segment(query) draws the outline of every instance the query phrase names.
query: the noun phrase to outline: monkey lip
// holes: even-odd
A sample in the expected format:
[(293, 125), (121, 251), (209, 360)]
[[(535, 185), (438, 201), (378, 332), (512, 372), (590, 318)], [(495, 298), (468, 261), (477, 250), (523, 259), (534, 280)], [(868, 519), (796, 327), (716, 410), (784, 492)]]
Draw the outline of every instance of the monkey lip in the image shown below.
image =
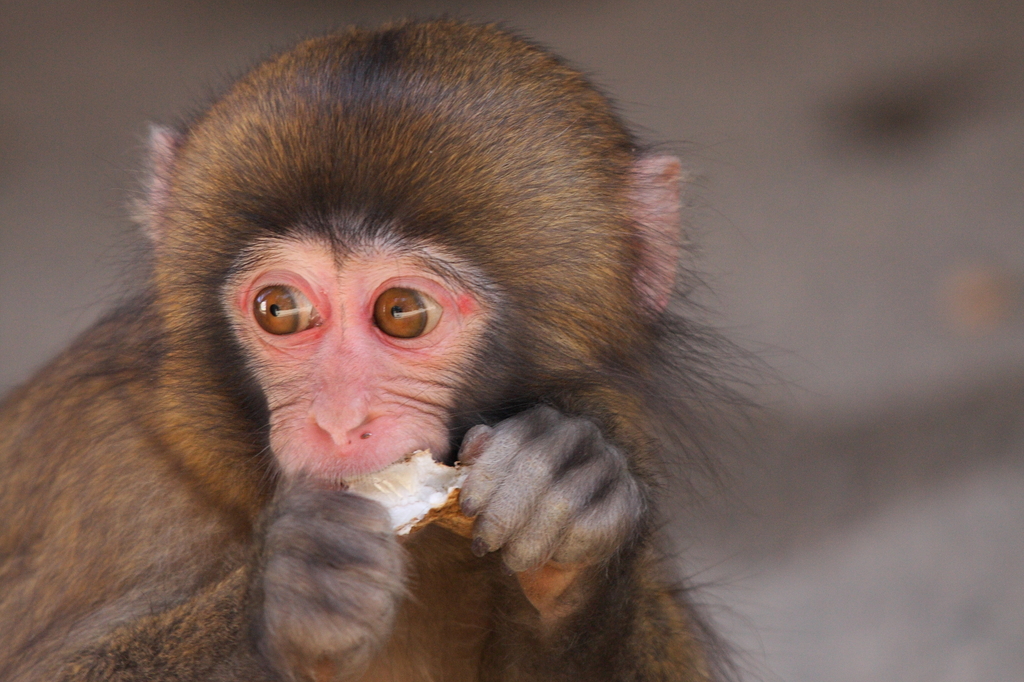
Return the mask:
[(457, 465), (453, 467), (436, 462), (429, 450), (418, 450), (406, 458), (374, 473), (350, 477), (345, 482), (350, 491), (378, 502), (387, 508), (395, 531), (399, 535), (404, 535), (429, 521), (428, 515), (440, 509), (457, 513), (457, 495), (468, 473), (466, 468)]

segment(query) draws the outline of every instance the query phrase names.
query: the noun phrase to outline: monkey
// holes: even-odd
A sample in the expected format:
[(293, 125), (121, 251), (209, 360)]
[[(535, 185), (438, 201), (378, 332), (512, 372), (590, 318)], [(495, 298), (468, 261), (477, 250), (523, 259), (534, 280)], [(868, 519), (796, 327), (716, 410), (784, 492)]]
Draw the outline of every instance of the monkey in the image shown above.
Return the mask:
[[(657, 553), (657, 497), (673, 424), (691, 396), (664, 392), (664, 377), (700, 393), (700, 356), (702, 336), (671, 311), (681, 237), (680, 161), (642, 148), (607, 98), (578, 71), (545, 50), (499, 27), (437, 20), (348, 29), (308, 40), (259, 64), (201, 111), (174, 128), (153, 128), (145, 196), (137, 211), (150, 246), (142, 286), (0, 404), (0, 680), (58, 681), (603, 680), (708, 682), (719, 678), (707, 630)], [(471, 539), (433, 525), (399, 541), (381, 505), (348, 491), (345, 480), (384, 468), (417, 448), (468, 468), (460, 509), (474, 519)]]

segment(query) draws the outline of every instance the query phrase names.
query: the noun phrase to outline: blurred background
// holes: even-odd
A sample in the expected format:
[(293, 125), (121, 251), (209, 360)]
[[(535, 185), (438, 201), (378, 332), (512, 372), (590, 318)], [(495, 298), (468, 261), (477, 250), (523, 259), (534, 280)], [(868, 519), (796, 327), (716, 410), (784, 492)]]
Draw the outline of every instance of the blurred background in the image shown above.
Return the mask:
[(1004, 680), (1024, 678), (1024, 54), (1024, 2), (797, 0), (701, 3), (682, 0), (593, 1), (367, 2), (73, 2), (0, 0), (0, 390), (21, 382), (117, 299), (135, 236), (124, 205), (136, 190), (148, 122), (171, 123), (259, 58), (304, 36), (352, 23), (375, 24), (390, 18), (447, 16), (499, 21), (551, 47), (587, 72), (614, 97), (644, 139), (681, 154), (691, 175), (688, 220), (711, 322), (769, 366), (756, 397), (765, 407), (737, 447), (721, 447), (728, 489), (678, 513), (671, 533), (684, 570), (703, 588), (699, 597), (735, 646), (748, 679), (773, 681)]

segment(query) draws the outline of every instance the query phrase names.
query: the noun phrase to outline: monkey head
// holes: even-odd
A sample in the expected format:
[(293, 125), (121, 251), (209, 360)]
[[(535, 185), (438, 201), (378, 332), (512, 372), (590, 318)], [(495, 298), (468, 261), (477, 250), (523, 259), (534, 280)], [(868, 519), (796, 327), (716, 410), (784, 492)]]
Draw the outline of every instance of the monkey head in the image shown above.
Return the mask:
[(303, 472), (331, 480), (379, 469), (419, 448), (450, 458), (454, 436), (489, 415), (558, 397), (569, 386), (585, 386), (603, 377), (643, 371), (636, 365), (673, 283), (678, 243), (678, 160), (642, 154), (604, 96), (559, 59), (494, 28), (438, 22), (400, 25), (372, 33), (355, 30), (311, 40), (257, 67), (180, 133), (162, 129), (153, 133), (153, 173), (146, 213), (155, 253), (152, 290), (173, 352), (166, 355), (174, 396), (193, 396), (173, 414), (189, 412), (200, 427), (209, 413), (230, 409), (246, 416), (245, 437), (266, 442), (284, 473)]

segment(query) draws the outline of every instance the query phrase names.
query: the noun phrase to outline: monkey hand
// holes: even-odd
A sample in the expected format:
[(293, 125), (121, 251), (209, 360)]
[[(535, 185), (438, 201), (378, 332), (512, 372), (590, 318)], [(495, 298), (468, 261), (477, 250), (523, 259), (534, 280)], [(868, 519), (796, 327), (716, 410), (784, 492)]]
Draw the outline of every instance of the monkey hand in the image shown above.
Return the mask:
[(404, 595), (405, 557), (394, 536), (386, 510), (377, 503), (310, 479), (285, 481), (275, 501), (267, 529), (262, 571), (263, 607), (260, 632), (260, 650), (286, 680), (330, 680), (360, 671), (389, 635), (400, 601)]
[(505, 565), (514, 572), (579, 564), (591, 565), (607, 558), (635, 534), (646, 506), (641, 484), (630, 471), (625, 453), (605, 439), (597, 425), (588, 419), (567, 416), (548, 406), (538, 406), (491, 427), (477, 425), (466, 434), (460, 453), (460, 460), (472, 464), (460, 496), (461, 508), (467, 516), (479, 515), (474, 526), (473, 552), (480, 556), (501, 548)]

